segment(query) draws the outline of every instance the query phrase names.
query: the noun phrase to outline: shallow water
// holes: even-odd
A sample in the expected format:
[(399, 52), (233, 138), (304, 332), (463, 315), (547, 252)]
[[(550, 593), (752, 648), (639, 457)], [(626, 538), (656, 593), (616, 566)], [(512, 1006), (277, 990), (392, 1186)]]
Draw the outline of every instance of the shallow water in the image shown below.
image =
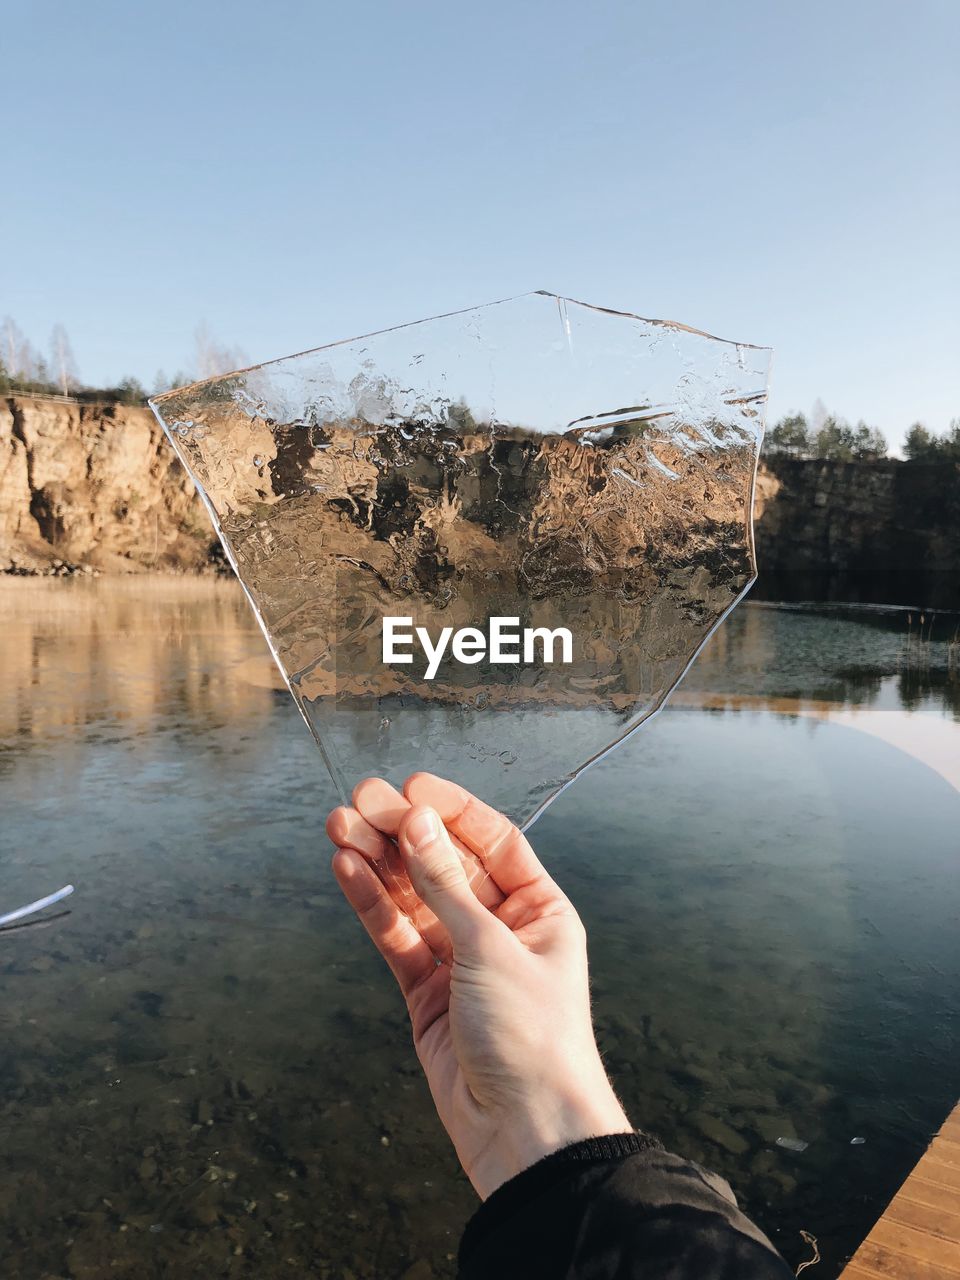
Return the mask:
[[(433, 1114), (392, 982), (338, 896), (322, 824), (334, 792), (288, 694), (279, 691), (245, 601), (231, 582), (0, 583), (0, 813), (0, 910), (74, 881), (70, 911), (48, 926), (0, 933), (0, 1130), (8, 1174), (0, 1183), (0, 1249), (5, 1277), (350, 1277), (451, 1277), (459, 1232), (476, 1204)], [(717, 634), (669, 708), (562, 796), (533, 829), (533, 841), (583, 913), (590, 933), (597, 1026), (608, 1064), (634, 1123), (723, 1173), (793, 1264), (810, 1255), (798, 1231), (816, 1235), (824, 1262), (806, 1275), (835, 1276), (956, 1099), (960, 826), (960, 693), (955, 618), (872, 612), (745, 606)], [(810, 1143), (800, 1155), (776, 1145), (778, 1136)]]

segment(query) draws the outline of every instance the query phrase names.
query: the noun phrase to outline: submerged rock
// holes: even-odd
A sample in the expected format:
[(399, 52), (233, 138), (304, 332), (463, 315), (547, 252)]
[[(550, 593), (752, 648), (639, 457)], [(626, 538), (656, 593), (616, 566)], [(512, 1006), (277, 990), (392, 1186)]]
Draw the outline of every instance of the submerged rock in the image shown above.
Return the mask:
[(419, 1259), (410, 1266), (402, 1275), (401, 1280), (434, 1280), (434, 1273), (432, 1268), (428, 1262), (424, 1259)]
[(696, 1113), (690, 1118), (693, 1125), (704, 1138), (734, 1155), (742, 1155), (749, 1150), (750, 1143), (726, 1122), (718, 1117), (705, 1113)]

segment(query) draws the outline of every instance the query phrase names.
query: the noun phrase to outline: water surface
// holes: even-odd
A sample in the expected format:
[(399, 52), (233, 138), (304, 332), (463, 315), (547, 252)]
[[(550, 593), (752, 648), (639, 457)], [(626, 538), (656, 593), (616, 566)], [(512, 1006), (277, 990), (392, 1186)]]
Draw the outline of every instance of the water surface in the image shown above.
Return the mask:
[[(449, 1278), (461, 1228), (476, 1203), (434, 1115), (394, 987), (333, 884), (322, 820), (336, 797), (288, 694), (279, 690), (246, 603), (232, 582), (7, 582), (1, 585), (0, 909), (75, 882), (71, 911), (48, 926), (0, 933), (0, 1129), (8, 1174), (0, 1184), (0, 1253), (6, 1277), (378, 1277)], [(824, 1262), (808, 1275), (835, 1276), (957, 1098), (960, 820), (960, 684), (956, 616), (743, 605), (713, 640), (668, 709), (561, 797), (533, 829), (534, 842), (587, 921), (600, 1045), (634, 1123), (723, 1173), (793, 1264), (810, 1255), (798, 1232), (816, 1235)], [(808, 1142), (802, 1154), (777, 1145), (777, 1137)]]

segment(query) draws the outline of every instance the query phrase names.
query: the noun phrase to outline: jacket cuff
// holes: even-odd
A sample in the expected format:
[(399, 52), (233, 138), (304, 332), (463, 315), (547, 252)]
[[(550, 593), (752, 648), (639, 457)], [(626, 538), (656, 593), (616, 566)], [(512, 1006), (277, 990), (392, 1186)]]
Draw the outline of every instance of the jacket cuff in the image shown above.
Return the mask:
[(617, 1160), (647, 1150), (663, 1150), (662, 1142), (640, 1130), (585, 1139), (564, 1147), (544, 1157), (503, 1184), (479, 1207), (464, 1230), (459, 1250), (461, 1261), (474, 1251), (482, 1237), (516, 1212), (523, 1205), (563, 1179), (571, 1166)]

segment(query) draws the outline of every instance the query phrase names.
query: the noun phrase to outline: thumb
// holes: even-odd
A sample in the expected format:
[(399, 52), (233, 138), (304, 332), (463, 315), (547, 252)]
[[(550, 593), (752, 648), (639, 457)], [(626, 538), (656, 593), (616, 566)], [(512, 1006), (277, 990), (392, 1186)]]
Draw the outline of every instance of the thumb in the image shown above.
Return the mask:
[(479, 901), (471, 888), (460, 856), (437, 813), (430, 806), (413, 806), (403, 817), (398, 834), (399, 847), (415, 890), (448, 931), (455, 951), (475, 948), (481, 936), (496, 920)]

